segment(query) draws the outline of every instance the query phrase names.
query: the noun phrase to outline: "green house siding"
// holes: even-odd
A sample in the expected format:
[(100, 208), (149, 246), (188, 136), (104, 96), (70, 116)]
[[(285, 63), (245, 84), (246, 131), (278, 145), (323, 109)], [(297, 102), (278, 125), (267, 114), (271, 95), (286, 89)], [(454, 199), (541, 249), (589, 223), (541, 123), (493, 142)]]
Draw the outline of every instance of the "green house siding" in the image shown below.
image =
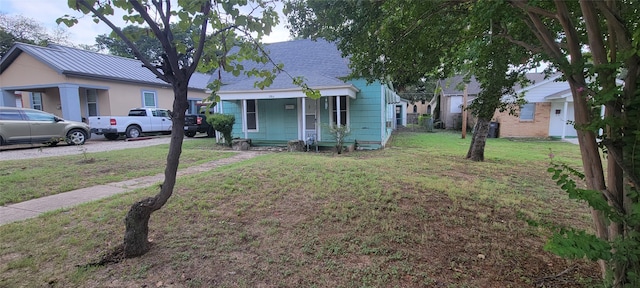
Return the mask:
[[(345, 142), (353, 142), (357, 141), (359, 146), (370, 149), (377, 149), (382, 147), (389, 138), (393, 129), (392, 126), (387, 127), (387, 122), (395, 120), (395, 104), (387, 104), (387, 98), (384, 93), (393, 93), (385, 86), (379, 82), (367, 84), (365, 80), (354, 80), (348, 82), (359, 89), (355, 99), (348, 97), (348, 123), (351, 133), (346, 137)], [(287, 141), (299, 138), (299, 110), (298, 99), (292, 98), (288, 99), (266, 99), (257, 101), (258, 121), (258, 128), (255, 132), (249, 131), (246, 136), (252, 140), (275, 141)], [(318, 118), (320, 122), (318, 126), (320, 133), (320, 141), (327, 142), (336, 141), (330, 132), (330, 111), (329, 98), (322, 97), (318, 103), (319, 113)], [(225, 114), (233, 114), (236, 118), (233, 133), (233, 137), (244, 138), (245, 134), (242, 130), (242, 101), (237, 100), (233, 101), (223, 101), (223, 109)], [(293, 109), (285, 109), (285, 105), (293, 105)]]
[[(375, 149), (381, 148), (383, 123), (381, 119), (384, 112), (380, 110), (382, 106), (381, 85), (378, 81), (367, 85), (366, 81), (362, 80), (348, 81), (360, 90), (355, 99), (348, 98), (348, 123), (351, 133), (345, 139), (346, 142), (352, 142), (356, 141), (363, 147)], [(329, 107), (325, 108), (324, 99), (320, 101), (321, 137), (322, 141), (335, 141), (329, 130), (330, 120)]]
[[(268, 100), (257, 100), (257, 121), (258, 127), (257, 131), (248, 131), (247, 137), (254, 140), (286, 141), (298, 138), (298, 120), (297, 111), (298, 107), (296, 99), (272, 99)], [(233, 137), (244, 138), (245, 134), (242, 128), (242, 101), (223, 101), (223, 107), (224, 113), (234, 115), (236, 120), (232, 132)], [(285, 105), (293, 105), (294, 109), (285, 109)]]

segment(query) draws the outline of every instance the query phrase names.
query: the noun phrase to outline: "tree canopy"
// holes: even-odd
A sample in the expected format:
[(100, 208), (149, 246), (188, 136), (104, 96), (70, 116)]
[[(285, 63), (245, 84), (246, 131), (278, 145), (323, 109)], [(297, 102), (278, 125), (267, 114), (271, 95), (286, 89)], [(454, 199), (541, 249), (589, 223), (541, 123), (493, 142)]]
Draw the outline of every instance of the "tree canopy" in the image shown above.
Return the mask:
[[(149, 29), (141, 26), (133, 25), (128, 25), (122, 29), (122, 32), (129, 37), (145, 56), (149, 60), (161, 61), (161, 56), (164, 52), (160, 42)], [(129, 58), (136, 58), (131, 48), (116, 33), (98, 35), (95, 40), (98, 50), (106, 50), (113, 55)], [(197, 31), (188, 31), (182, 30), (178, 24), (172, 23), (170, 26), (175, 38), (183, 41), (187, 46), (194, 47), (193, 39), (190, 37), (192, 33), (198, 34)]]
[(9, 15), (0, 13), (0, 58), (17, 42), (45, 46), (50, 43), (65, 44), (70, 44), (68, 40), (69, 34), (67, 30), (60, 28), (49, 30), (36, 20), (20, 15)]

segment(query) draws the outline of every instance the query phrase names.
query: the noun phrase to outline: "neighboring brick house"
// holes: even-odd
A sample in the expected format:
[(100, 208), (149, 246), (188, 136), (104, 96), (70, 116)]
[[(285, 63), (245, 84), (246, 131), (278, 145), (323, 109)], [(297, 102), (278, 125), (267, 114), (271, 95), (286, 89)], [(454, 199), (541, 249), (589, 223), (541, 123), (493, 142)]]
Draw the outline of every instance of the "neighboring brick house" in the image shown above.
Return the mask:
[[(523, 105), (517, 112), (518, 116), (511, 115), (507, 112), (496, 112), (491, 122), (497, 123), (498, 137), (527, 137), (544, 138), (548, 137), (557, 138), (575, 137), (577, 135), (575, 129), (570, 123), (574, 119), (573, 104), (570, 89), (567, 82), (558, 80), (562, 74), (554, 74), (545, 79), (545, 75), (541, 73), (529, 73), (525, 76), (533, 83), (523, 88), (515, 87), (516, 93), (524, 93), (527, 104)], [(445, 124), (443, 128), (460, 130), (461, 107), (463, 91), (461, 83), (463, 78), (459, 76), (444, 80), (440, 101), (441, 121)], [(473, 77), (467, 87), (468, 101), (472, 101), (480, 91), (479, 85)], [(471, 125), (475, 122), (469, 117)]]
[(545, 79), (543, 73), (530, 73), (526, 76), (534, 83), (523, 88), (516, 89), (517, 93), (524, 93), (527, 104), (521, 106), (518, 112), (518, 116), (510, 115), (506, 112), (496, 112), (493, 120), (499, 124), (499, 137), (514, 137), (559, 138), (576, 137), (577, 134), (575, 128), (570, 124), (574, 118), (573, 102), (569, 86), (566, 81), (559, 81), (561, 74), (554, 74)]
[(518, 111), (521, 117), (518, 117), (511, 115), (506, 111), (502, 112), (497, 111), (492, 121), (499, 123), (499, 137), (529, 137), (542, 138), (549, 137), (550, 114), (551, 110), (551, 103), (547, 102), (539, 102), (537, 103), (531, 103), (526, 105), (533, 105), (526, 109), (533, 109), (533, 114), (526, 113), (528, 115), (532, 115), (532, 117), (526, 116), (523, 120), (521, 111)]

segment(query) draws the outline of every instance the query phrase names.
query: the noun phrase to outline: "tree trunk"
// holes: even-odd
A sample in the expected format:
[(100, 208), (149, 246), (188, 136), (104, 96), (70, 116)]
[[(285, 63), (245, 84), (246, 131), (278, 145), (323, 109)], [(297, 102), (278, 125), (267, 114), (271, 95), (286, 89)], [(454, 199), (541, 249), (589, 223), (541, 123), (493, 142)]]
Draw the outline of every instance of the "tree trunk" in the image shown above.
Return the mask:
[(184, 135), (185, 113), (188, 107), (187, 94), (188, 78), (183, 85), (174, 83), (174, 99), (172, 117), (172, 131), (171, 138), (165, 171), (165, 179), (160, 188), (160, 192), (156, 195), (142, 200), (132, 205), (125, 219), (126, 228), (123, 246), (124, 250), (124, 257), (129, 258), (140, 256), (148, 252), (150, 248), (150, 244), (148, 240), (148, 226), (150, 217), (153, 212), (162, 208), (167, 201), (172, 195), (175, 184)]
[(478, 117), (477, 123), (476, 123), (471, 142), (470, 147), (466, 156), (467, 159), (471, 159), (473, 161), (484, 161), (484, 150), (488, 133), (489, 133), (490, 119)]

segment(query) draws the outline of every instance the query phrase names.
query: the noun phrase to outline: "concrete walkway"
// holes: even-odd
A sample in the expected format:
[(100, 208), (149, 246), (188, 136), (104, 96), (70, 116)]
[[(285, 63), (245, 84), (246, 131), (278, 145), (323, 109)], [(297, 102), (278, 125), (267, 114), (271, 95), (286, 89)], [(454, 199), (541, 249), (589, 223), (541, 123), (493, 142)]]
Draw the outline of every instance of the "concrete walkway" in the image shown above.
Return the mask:
[[(125, 181), (112, 183), (79, 189), (67, 192), (0, 207), (0, 225), (36, 217), (43, 213), (59, 209), (72, 207), (84, 203), (108, 197), (117, 194), (129, 192), (139, 188), (143, 188), (151, 186), (164, 180), (164, 173), (155, 175), (127, 180)], [(243, 151), (231, 157), (221, 159), (196, 166), (189, 167), (178, 171), (178, 177), (185, 175), (204, 172), (215, 168), (221, 166), (246, 160), (265, 153), (258, 151)]]

